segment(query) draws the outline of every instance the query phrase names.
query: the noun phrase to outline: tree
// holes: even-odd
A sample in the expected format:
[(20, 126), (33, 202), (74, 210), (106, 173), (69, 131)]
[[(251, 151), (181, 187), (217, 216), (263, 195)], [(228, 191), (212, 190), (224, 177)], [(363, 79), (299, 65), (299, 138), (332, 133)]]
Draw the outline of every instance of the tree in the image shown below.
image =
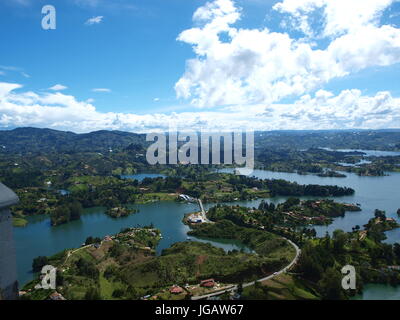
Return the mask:
[(237, 293), (240, 295), (242, 295), (243, 291), (243, 284), (241, 283), (239, 283), (237, 289)]
[(127, 299), (130, 300), (135, 300), (139, 298), (140, 294), (136, 289), (137, 288), (130, 286), (132, 285), (129, 285), (126, 291)]
[(79, 220), (83, 209), (81, 203), (77, 201), (75, 201), (71, 203), (69, 207), (70, 213), (70, 219), (73, 220)]
[(96, 288), (94, 287), (92, 287), (88, 289), (84, 297), (84, 300), (101, 300), (101, 296), (99, 290)]
[(386, 212), (378, 209), (376, 209), (375, 212), (375, 217), (378, 218), (382, 219), (384, 222), (386, 219)]
[(48, 258), (44, 256), (39, 256), (33, 260), (32, 267), (33, 272), (40, 272), (44, 266), (49, 264)]
[(112, 297), (115, 298), (121, 298), (124, 294), (125, 293), (124, 290), (120, 289), (115, 289), (112, 294)]
[(335, 230), (333, 233), (333, 249), (335, 253), (341, 253), (344, 251), (344, 247), (348, 239), (348, 237), (346, 233), (341, 230)]
[(338, 271), (333, 268), (328, 268), (325, 273), (323, 273), (322, 277), (318, 284), (320, 286), (322, 293), (322, 298), (325, 300), (341, 300), (345, 298), (342, 287), (341, 288), (342, 275)]
[(69, 221), (70, 221), (70, 211), (68, 207), (62, 205), (62, 206), (57, 207), (51, 214), (51, 223), (53, 226), (65, 223)]
[(399, 262), (400, 260), (400, 244), (396, 243), (395, 243), (393, 247), (393, 251), (395, 255)]

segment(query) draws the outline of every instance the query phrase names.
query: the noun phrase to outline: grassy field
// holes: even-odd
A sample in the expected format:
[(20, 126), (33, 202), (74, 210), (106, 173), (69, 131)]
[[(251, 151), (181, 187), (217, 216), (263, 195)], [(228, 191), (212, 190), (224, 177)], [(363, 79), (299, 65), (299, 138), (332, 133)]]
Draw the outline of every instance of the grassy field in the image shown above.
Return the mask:
[(311, 286), (305, 282), (298, 279), (294, 276), (289, 274), (282, 274), (277, 276), (272, 279), (257, 284), (257, 285), (248, 287), (243, 290), (243, 297), (246, 299), (277, 300), (318, 300), (319, 298)]
[(26, 219), (22, 218), (13, 217), (13, 226), (16, 227), (25, 227), (28, 223), (28, 221)]

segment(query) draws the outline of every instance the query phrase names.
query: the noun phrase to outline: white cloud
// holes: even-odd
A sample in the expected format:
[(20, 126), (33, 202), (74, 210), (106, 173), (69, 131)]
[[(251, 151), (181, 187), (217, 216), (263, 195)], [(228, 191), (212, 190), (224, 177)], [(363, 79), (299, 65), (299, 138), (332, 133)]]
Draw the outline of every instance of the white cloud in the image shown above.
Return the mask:
[(25, 126), (45, 127), (78, 132), (86, 132), (103, 129), (139, 132), (163, 131), (175, 126), (181, 130), (198, 130), (202, 129), (211, 131), (226, 130), (240, 130), (244, 128), (255, 130), (308, 129), (395, 128), (400, 128), (400, 99), (392, 97), (389, 92), (381, 92), (373, 96), (363, 96), (359, 90), (346, 90), (335, 96), (329, 92), (320, 90), (314, 96), (306, 95), (293, 104), (274, 104), (268, 105), (262, 104), (244, 105), (226, 108), (218, 111), (192, 112), (186, 112), (166, 114), (158, 113), (140, 115), (132, 113), (99, 112), (90, 101), (78, 101), (75, 97), (58, 92), (41, 94), (29, 91), (16, 93), (15, 89), (21, 89), (21, 85), (17, 84), (0, 82), (0, 127)]
[(87, 25), (91, 25), (98, 24), (102, 22), (104, 17), (102, 16), (95, 16), (97, 17), (93, 17), (89, 19), (84, 23)]
[(49, 88), (49, 90), (56, 91), (61, 91), (66, 89), (69, 88), (65, 86), (60, 84), (57, 84)]
[(3, 74), (4, 76), (5, 72), (4, 71), (16, 72), (20, 74), (21, 75), (26, 78), (30, 78), (30, 75), (25, 72), (24, 71), (22, 68), (11, 66), (0, 65), (0, 69), (5, 70), (3, 71), (0, 70), (0, 74)]
[(154, 98), (153, 101), (156, 102), (160, 101), (160, 98)]
[(379, 26), (379, 18), (384, 9), (391, 4), (392, 0), (345, 0), (285, 0), (275, 5), (274, 9), (289, 14), (291, 19), (298, 22), (297, 26), (307, 34), (314, 34), (313, 26), (309, 21), (310, 16), (318, 13), (317, 8), (321, 8), (324, 27), (320, 37), (327, 37), (328, 45), (324, 48), (315, 48), (315, 44), (307, 39), (293, 39), (286, 33), (271, 32), (267, 29), (251, 29), (237, 28), (233, 26), (241, 18), (241, 10), (236, 7), (233, 0), (215, 0), (199, 8), (192, 17), (197, 26), (184, 31), (178, 36), (178, 40), (191, 45), (196, 56), (186, 62), (186, 71), (176, 84), (175, 88), (178, 98), (189, 99), (193, 105), (201, 107), (210, 107), (230, 105), (269, 103), (277, 102), (286, 97), (297, 96), (314, 92), (332, 79), (342, 77), (359, 70), (373, 66), (386, 66), (400, 62), (400, 29), (387, 25)]
[(94, 92), (104, 92), (108, 93), (111, 92), (111, 89), (105, 88), (95, 88), (91, 90)]
[(349, 32), (371, 25), (378, 26), (380, 17), (383, 11), (392, 4), (394, 0), (333, 0), (284, 0), (275, 5), (274, 9), (284, 13), (289, 13), (300, 29), (312, 29), (309, 22), (312, 14), (319, 9), (323, 10), (323, 17), (324, 21), (322, 21), (325, 25), (323, 31), (323, 36), (336, 36), (340, 34)]

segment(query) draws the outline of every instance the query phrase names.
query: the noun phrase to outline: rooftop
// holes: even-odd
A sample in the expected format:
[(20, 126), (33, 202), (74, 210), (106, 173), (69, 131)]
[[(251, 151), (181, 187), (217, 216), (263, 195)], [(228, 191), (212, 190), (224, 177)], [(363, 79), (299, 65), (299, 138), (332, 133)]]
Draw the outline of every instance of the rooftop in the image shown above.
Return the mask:
[(1, 183), (0, 184), (0, 209), (14, 205), (18, 203), (19, 201), (19, 199), (17, 195), (11, 190), (5, 186)]

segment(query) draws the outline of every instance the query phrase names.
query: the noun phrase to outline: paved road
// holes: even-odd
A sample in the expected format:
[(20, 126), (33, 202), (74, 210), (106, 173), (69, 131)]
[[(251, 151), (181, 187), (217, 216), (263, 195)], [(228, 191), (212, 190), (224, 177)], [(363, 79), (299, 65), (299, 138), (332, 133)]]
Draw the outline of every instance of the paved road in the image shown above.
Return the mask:
[[(269, 276), (259, 279), (255, 281), (243, 284), (243, 288), (245, 288), (253, 285), (258, 281), (262, 282), (268, 280), (269, 280), (287, 271), (293, 266), (297, 263), (299, 257), (301, 252), (301, 250), (295, 243), (290, 240), (286, 238), (283, 238), (286, 240), (294, 247), (296, 251), (296, 255), (292, 262), (284, 268), (277, 272)], [(236, 291), (238, 288), (237, 284), (227, 289), (201, 296), (195, 296), (190, 299), (193, 300), (197, 300), (206, 299), (210, 297), (220, 295), (224, 293), (229, 292)]]

